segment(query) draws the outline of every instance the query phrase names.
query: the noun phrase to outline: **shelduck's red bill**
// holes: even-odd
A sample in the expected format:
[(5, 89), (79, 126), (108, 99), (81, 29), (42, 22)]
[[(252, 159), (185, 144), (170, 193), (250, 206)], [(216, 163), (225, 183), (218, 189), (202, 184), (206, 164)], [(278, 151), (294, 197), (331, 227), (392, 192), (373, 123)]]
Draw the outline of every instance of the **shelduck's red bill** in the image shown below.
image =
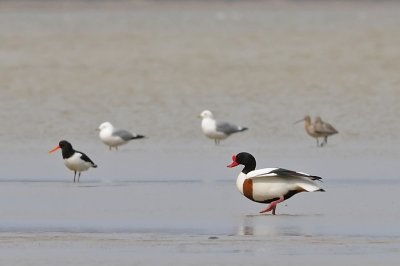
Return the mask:
[(61, 148), (60, 147), (58, 144), (57, 146), (50, 150), (48, 153), (51, 153)]
[(228, 165), (226, 166), (230, 168), (240, 165), (236, 162), (236, 157), (234, 154), (232, 157), (232, 163)]

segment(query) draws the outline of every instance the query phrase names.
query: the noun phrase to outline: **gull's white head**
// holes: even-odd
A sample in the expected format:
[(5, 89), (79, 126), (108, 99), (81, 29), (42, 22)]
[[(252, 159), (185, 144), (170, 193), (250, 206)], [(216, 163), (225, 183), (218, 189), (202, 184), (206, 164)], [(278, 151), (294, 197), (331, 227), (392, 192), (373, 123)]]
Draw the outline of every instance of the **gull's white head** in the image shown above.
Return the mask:
[(101, 124), (98, 129), (101, 131), (101, 130), (111, 128), (112, 130), (113, 126), (110, 122), (105, 122)]
[(213, 118), (213, 116), (212, 112), (208, 110), (204, 110), (200, 115), (200, 118), (204, 119), (205, 118)]

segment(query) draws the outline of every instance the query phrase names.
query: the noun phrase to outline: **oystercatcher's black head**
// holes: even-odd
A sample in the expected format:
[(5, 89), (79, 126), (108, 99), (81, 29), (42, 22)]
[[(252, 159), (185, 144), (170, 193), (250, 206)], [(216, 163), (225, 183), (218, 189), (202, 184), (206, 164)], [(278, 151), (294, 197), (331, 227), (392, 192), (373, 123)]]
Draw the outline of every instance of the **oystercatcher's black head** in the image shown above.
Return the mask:
[(71, 150), (73, 149), (71, 144), (67, 141), (66, 140), (62, 140), (59, 142), (59, 146), (62, 150), (66, 149), (67, 150)]
[(245, 166), (242, 171), (245, 175), (246, 174), (251, 171), (255, 170), (256, 166), (256, 161), (254, 157), (250, 153), (244, 152), (242, 152), (232, 156), (232, 162), (230, 165), (226, 166), (230, 168), (237, 166), (240, 165), (240, 164)]
[(48, 152), (51, 153), (61, 148), (62, 150), (63, 159), (64, 158), (68, 158), (73, 155), (75, 151), (74, 150), (72, 146), (69, 142), (65, 140), (61, 140), (59, 143), (59, 145), (55, 147), (51, 150)]

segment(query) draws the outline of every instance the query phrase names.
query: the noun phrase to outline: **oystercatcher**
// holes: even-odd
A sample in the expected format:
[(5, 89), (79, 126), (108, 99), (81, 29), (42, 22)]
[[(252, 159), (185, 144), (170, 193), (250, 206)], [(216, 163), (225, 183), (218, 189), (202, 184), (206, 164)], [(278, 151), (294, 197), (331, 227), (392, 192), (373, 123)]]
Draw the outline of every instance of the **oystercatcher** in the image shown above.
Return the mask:
[(64, 160), (64, 163), (68, 169), (74, 171), (74, 183), (76, 179), (76, 175), (77, 171), (79, 173), (77, 181), (78, 183), (80, 180), (80, 176), (82, 171), (87, 171), (90, 167), (97, 168), (97, 166), (87, 155), (82, 152), (77, 151), (73, 149), (72, 145), (67, 141), (65, 140), (61, 140), (58, 145), (49, 151), (49, 153), (51, 153), (61, 148), (62, 152), (62, 156)]

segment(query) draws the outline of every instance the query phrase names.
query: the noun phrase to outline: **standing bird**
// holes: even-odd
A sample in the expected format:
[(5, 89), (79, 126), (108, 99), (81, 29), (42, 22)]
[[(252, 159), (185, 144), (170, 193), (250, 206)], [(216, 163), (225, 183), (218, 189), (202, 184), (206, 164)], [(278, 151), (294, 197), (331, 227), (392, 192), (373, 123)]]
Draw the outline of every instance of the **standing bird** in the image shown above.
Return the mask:
[(237, 126), (233, 124), (227, 123), (229, 122), (216, 121), (213, 116), (212, 112), (208, 110), (205, 110), (198, 116), (203, 119), (201, 125), (203, 133), (209, 138), (214, 139), (215, 144), (218, 145), (222, 139), (226, 139), (231, 134), (244, 131), (248, 129), (247, 127)]
[(261, 214), (272, 210), (272, 214), (275, 215), (277, 204), (287, 199), (300, 192), (314, 192), (319, 191), (324, 192), (325, 190), (319, 187), (314, 181), (322, 179), (320, 177), (307, 174), (279, 168), (268, 168), (256, 170), (256, 160), (252, 155), (246, 152), (242, 152), (232, 156), (232, 163), (226, 167), (232, 168), (241, 164), (245, 166), (238, 176), (236, 184), (238, 189), (244, 196), (253, 201), (261, 203), (271, 203), (268, 207), (260, 211)]
[(113, 125), (109, 122), (105, 122), (100, 125), (98, 129), (100, 132), (99, 131), (99, 136), (103, 143), (108, 146), (109, 146), (110, 151), (114, 146), (117, 151), (119, 146), (127, 143), (131, 140), (144, 138), (145, 136), (137, 134), (133, 134), (130, 132), (126, 130), (121, 130), (115, 129)]
[(97, 168), (97, 166), (87, 155), (82, 152), (77, 151), (73, 149), (72, 145), (67, 141), (66, 140), (62, 140), (58, 143), (60, 144), (48, 152), (51, 153), (61, 148), (62, 152), (62, 156), (64, 160), (64, 163), (68, 169), (74, 171), (74, 183), (76, 179), (76, 175), (77, 171), (79, 173), (77, 182), (81, 181), (80, 180), (80, 176), (82, 171), (87, 171), (90, 167)]
[(317, 133), (322, 136), (323, 136), (324, 140), (321, 144), (321, 146), (327, 144), (328, 137), (335, 134), (339, 133), (332, 125), (326, 122), (324, 122), (319, 116), (315, 118), (314, 124), (314, 128)]
[(298, 123), (304, 121), (304, 127), (307, 134), (312, 137), (316, 139), (317, 145), (317, 147), (320, 147), (319, 140), (320, 137), (323, 137), (323, 135), (319, 134), (315, 129), (315, 127), (313, 123), (312, 125), (311, 117), (308, 115), (304, 117), (304, 118), (297, 121), (294, 123)]

